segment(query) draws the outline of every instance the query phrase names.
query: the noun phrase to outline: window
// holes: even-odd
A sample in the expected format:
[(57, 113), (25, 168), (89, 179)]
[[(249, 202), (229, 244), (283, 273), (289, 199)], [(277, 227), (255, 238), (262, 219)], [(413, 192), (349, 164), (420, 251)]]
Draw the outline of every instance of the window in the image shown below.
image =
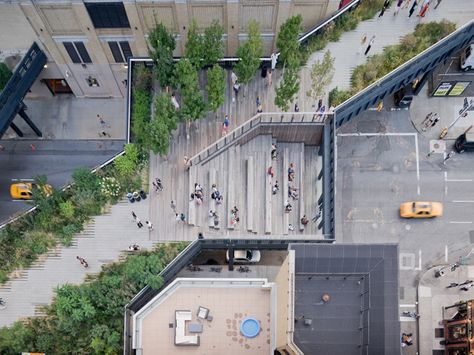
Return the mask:
[(96, 29), (109, 28), (130, 28), (130, 26), (126, 12), (124, 6), (122, 2), (105, 2), (103, 3), (85, 3), (86, 8), (93, 24)]
[(127, 62), (128, 58), (133, 56), (129, 43), (126, 41), (121, 41), (119, 42), (108, 42), (111, 51), (113, 56), (116, 63), (122, 63)]
[(63, 42), (63, 44), (71, 59), (73, 63), (80, 64), (88, 63), (92, 63), (92, 61), (87, 51), (83, 42)]

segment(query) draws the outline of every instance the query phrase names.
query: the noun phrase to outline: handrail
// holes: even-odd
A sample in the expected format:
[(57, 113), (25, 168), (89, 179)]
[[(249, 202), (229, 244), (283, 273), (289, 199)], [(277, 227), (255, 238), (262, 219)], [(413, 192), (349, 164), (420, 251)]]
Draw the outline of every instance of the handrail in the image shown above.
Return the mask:
[(261, 124), (310, 124), (323, 125), (327, 117), (333, 113), (298, 112), (264, 112), (257, 114), (233, 130), (225, 136), (219, 139), (193, 156), (189, 159), (190, 165), (195, 165), (199, 164), (217, 152), (225, 149), (236, 142), (240, 138)]

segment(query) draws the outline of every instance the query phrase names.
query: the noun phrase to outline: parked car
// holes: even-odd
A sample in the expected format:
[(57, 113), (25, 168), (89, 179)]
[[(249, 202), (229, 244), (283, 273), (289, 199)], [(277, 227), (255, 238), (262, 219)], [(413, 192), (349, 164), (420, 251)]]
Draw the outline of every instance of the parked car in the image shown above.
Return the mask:
[(438, 202), (417, 202), (411, 201), (413, 202), (405, 202), (400, 205), (400, 216), (403, 218), (430, 218), (442, 216), (443, 212), (443, 207), (442, 203)]
[[(17, 199), (28, 200), (32, 199), (32, 191), (36, 184), (32, 182), (17, 182), (10, 185), (10, 194), (13, 199)], [(48, 196), (52, 193), (53, 189), (51, 185), (47, 184), (43, 186), (43, 188), (46, 195)]]
[(472, 70), (474, 67), (474, 44), (472, 44), (466, 48), (461, 54), (460, 59), (460, 66), (462, 70), (467, 71)]
[(456, 152), (461, 153), (465, 152), (466, 151), (474, 151), (474, 133), (472, 133), (468, 132), (461, 135), (456, 139), (454, 146)]
[(414, 91), (410, 83), (408, 85), (404, 87), (397, 91), (394, 95), (394, 102), (397, 107), (401, 108), (405, 108), (410, 107), (412, 101), (415, 95)]
[[(261, 254), (259, 250), (234, 250), (234, 263), (255, 263), (259, 262), (261, 258)], [(227, 250), (226, 255), (226, 261), (229, 262), (229, 250)]]

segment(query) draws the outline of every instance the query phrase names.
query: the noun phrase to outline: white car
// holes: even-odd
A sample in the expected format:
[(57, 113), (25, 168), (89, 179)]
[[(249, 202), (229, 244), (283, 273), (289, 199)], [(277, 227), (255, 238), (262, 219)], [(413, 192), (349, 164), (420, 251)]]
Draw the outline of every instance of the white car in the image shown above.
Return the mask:
[[(259, 262), (261, 258), (261, 254), (259, 250), (234, 250), (234, 263), (255, 263)], [(226, 255), (226, 261), (229, 262), (229, 250), (227, 250)]]

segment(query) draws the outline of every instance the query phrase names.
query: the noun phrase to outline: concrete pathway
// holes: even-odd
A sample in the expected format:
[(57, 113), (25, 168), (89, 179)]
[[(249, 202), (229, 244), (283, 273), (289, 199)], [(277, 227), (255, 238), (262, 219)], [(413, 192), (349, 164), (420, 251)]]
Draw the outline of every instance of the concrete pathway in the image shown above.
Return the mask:
[[(42, 314), (40, 307), (50, 304), (54, 295), (55, 288), (66, 283), (79, 284), (83, 282), (88, 273), (96, 273), (101, 270), (101, 266), (115, 261), (129, 253), (127, 249), (130, 244), (137, 243), (143, 248), (149, 249), (155, 244), (149, 240), (149, 232), (146, 226), (139, 230), (131, 215), (132, 209), (143, 222), (148, 219), (149, 204), (147, 200), (132, 204), (125, 200), (113, 206), (104, 214), (96, 217), (86, 226), (84, 231), (76, 236), (71, 247), (67, 248), (59, 247), (45, 255), (27, 270), (18, 272), (18, 277), (0, 287), (0, 295), (6, 302), (7, 308), (0, 311), (0, 327), (9, 325), (22, 318)], [(76, 259), (76, 255), (85, 258), (89, 265), (88, 269), (83, 268)]]
[[(311, 67), (317, 60), (321, 60), (328, 49), (335, 60), (334, 65), (336, 69), (332, 83), (327, 87), (327, 92), (336, 87), (340, 89), (349, 89), (352, 71), (357, 66), (366, 62), (367, 58), (364, 54), (371, 37), (375, 35), (375, 41), (371, 48), (369, 55), (381, 53), (386, 46), (399, 43), (400, 39), (407, 34), (413, 33), (417, 24), (424, 23), (446, 19), (455, 23), (460, 27), (474, 18), (474, 0), (461, 0), (451, 1), (443, 0), (435, 11), (433, 4), (437, 1), (432, 2), (424, 18), (416, 17), (419, 11), (415, 11), (409, 19), (408, 13), (413, 1), (409, 1), (409, 6), (400, 10), (398, 15), (394, 16), (397, 1), (392, 1), (392, 5), (381, 18), (376, 17), (371, 20), (361, 22), (355, 30), (343, 34), (338, 42), (330, 42), (324, 50), (316, 52), (309, 59), (306, 67), (301, 70), (301, 81), (310, 80), (310, 73)], [(362, 45), (361, 40), (364, 35), (368, 36), (366, 43)]]
[[(77, 98), (71, 95), (59, 96), (49, 98), (24, 99), (28, 108), (27, 113), (31, 119), (38, 127), (42, 131), (44, 139), (90, 139), (102, 140), (115, 139), (124, 139), (126, 132), (126, 123), (125, 114), (126, 100), (122, 98), (107, 98), (103, 99)], [(25, 138), (36, 139), (37, 136), (21, 117), (17, 116), (13, 122), (23, 131)], [(2, 139), (18, 139), (16, 134), (10, 127)], [(97, 118), (97, 114), (101, 115), (106, 124), (102, 126)], [(98, 136), (101, 131), (105, 131), (109, 136)]]

